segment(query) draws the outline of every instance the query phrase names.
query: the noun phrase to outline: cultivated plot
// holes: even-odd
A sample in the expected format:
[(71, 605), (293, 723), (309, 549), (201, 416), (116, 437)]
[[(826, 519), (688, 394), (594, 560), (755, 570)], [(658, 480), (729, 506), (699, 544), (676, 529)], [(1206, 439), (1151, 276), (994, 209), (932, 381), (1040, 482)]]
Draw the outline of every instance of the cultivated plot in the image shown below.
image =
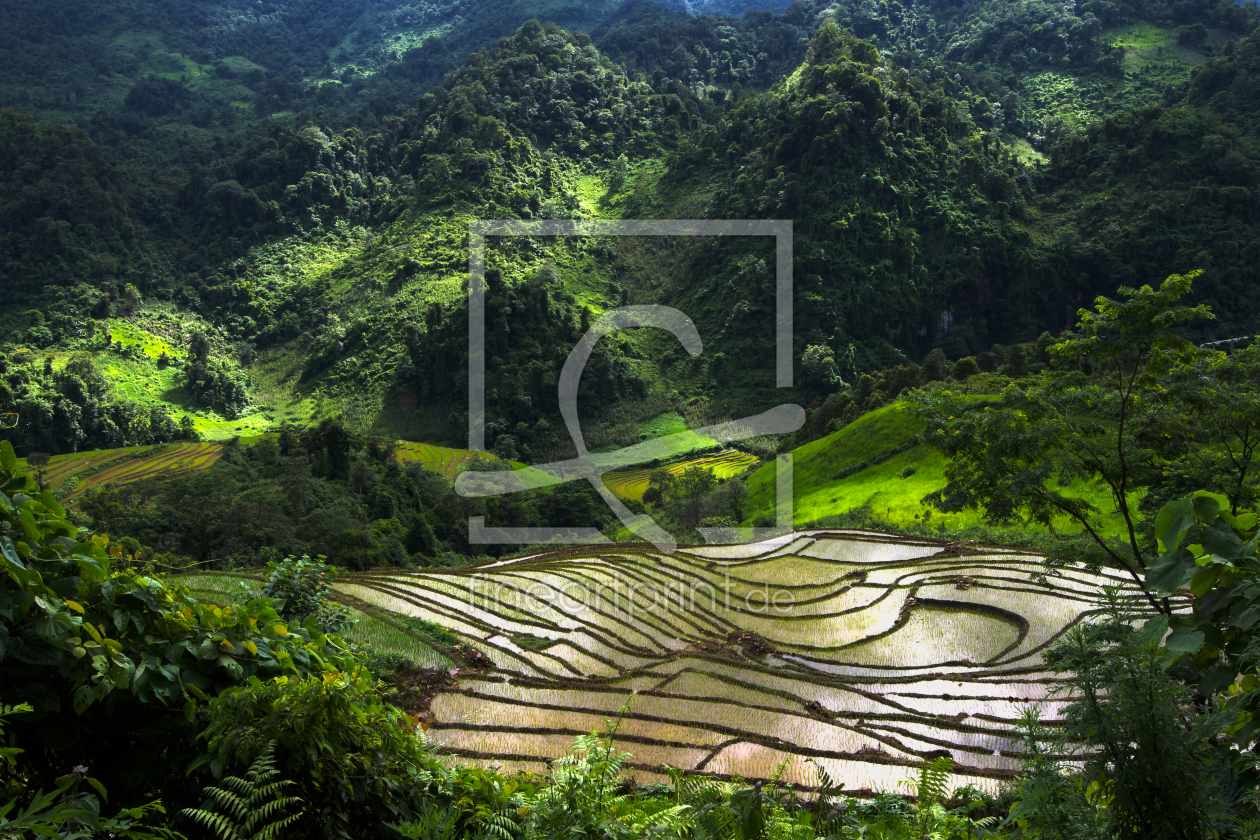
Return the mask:
[(597, 546), (564, 550), (462, 570), (343, 575), (336, 586), (379, 609), (441, 621), (478, 655), (461, 667), (457, 684), (434, 699), (429, 737), (466, 760), (531, 766), (564, 753), (571, 737), (620, 717), (616, 745), (635, 756), (628, 766), (645, 781), (657, 778), (665, 764), (697, 772), (767, 779), (787, 760), (787, 779), (808, 785), (815, 779), (804, 759), (817, 759), (850, 788), (892, 789), (925, 759), (949, 752), (962, 780), (993, 788), (1017, 769), (1021, 749), (1013, 728), (1023, 710), (1034, 704), (1053, 722), (1063, 703), (1047, 696), (1054, 683), (1040, 656), (1069, 627), (1094, 615), (1103, 586), (1117, 586), (1131, 598), (1137, 593), (1117, 575), (1071, 570), (1038, 585), (1029, 576), (1044, 569), (1040, 558), (1017, 552), (962, 553), (942, 542), (844, 531), (815, 531), (740, 546), (681, 548), (669, 555), (644, 546)]
[(713, 455), (683, 461), (663, 467), (613, 471), (603, 475), (604, 484), (617, 496), (624, 499), (642, 500), (652, 474), (660, 469), (676, 477), (681, 475), (686, 469), (697, 467), (709, 470), (720, 481), (742, 473), (760, 461), (756, 456), (734, 449), (729, 449)]
[(474, 458), (489, 459), (493, 457), (486, 454), (463, 449), (457, 449), (416, 442), (398, 441), (395, 455), (400, 462), (417, 462), (426, 470), (452, 477), (456, 475), (457, 467), (464, 462)]

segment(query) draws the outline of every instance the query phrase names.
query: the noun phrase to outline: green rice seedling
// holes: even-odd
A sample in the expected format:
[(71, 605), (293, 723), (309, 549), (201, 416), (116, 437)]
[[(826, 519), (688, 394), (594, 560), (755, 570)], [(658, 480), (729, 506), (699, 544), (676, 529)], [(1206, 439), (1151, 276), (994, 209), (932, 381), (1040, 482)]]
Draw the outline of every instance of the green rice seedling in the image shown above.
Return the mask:
[(406, 619), (403, 623), (405, 628), (415, 634), (441, 645), (448, 647), (458, 643), (459, 639), (455, 634), (438, 623), (426, 620), (418, 616), (413, 616)]
[(454, 664), (447, 656), (436, 650), (418, 633), (410, 632), (377, 617), (356, 610), (353, 615), (355, 622), (348, 634), (353, 641), (369, 645), (379, 651), (399, 654), (414, 662), (419, 667), (434, 670), (450, 669)]

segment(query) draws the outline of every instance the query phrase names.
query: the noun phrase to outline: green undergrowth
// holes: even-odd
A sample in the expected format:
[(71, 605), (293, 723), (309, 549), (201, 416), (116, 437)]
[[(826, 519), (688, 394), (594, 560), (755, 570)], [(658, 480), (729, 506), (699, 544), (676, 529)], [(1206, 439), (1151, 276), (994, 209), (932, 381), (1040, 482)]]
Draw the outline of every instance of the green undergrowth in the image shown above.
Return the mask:
[(1208, 62), (1207, 51), (1216, 51), (1230, 37), (1221, 29), (1206, 29), (1206, 44), (1196, 49), (1180, 44), (1177, 29), (1136, 21), (1128, 25), (1113, 27), (1102, 32), (1102, 39), (1121, 56), (1113, 72), (1081, 71), (1074, 68), (1044, 69), (1023, 74), (1019, 81), (1019, 92), (1037, 143), (1047, 145), (1083, 133), (1089, 124), (1121, 111), (1162, 104), (1167, 88), (1177, 89), (1188, 83), (1194, 69)]

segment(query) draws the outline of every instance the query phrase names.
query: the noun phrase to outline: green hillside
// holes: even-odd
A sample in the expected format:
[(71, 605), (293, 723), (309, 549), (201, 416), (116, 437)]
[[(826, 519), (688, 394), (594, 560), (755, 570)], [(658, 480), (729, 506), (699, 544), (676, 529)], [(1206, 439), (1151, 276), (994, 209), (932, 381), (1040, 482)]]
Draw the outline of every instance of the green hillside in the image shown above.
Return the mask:
[[(870, 412), (836, 432), (792, 451), (794, 484), (794, 517), (798, 527), (859, 510), (889, 525), (934, 525), (954, 531), (984, 523), (980, 512), (941, 513), (924, 504), (924, 497), (945, 488), (948, 459), (939, 450), (918, 441), (924, 427), (906, 403), (898, 402)], [(748, 477), (747, 526), (762, 515), (773, 520), (775, 508), (775, 465), (770, 462)], [(1106, 490), (1079, 482), (1063, 490), (1067, 495), (1086, 499), (1104, 512), (1114, 507)], [(1122, 536), (1124, 523), (1118, 515), (1110, 516), (1105, 534), (1112, 537)], [(1045, 530), (1036, 526), (1018, 525), (1018, 531), (1032, 533)], [(1059, 526), (1068, 531), (1078, 530), (1073, 524), (1062, 520)], [(993, 398), (978, 395), (970, 398), (977, 404)]]

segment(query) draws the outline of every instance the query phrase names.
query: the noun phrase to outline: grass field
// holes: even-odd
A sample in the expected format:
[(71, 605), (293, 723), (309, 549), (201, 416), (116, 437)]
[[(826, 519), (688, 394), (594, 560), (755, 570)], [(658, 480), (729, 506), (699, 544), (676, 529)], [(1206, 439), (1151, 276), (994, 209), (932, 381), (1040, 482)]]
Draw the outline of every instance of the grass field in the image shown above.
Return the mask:
[(728, 449), (714, 455), (706, 456), (659, 467), (609, 472), (603, 476), (604, 483), (614, 494), (624, 499), (641, 500), (647, 488), (650, 475), (658, 470), (663, 469), (673, 475), (678, 476), (691, 467), (700, 467), (710, 470), (718, 479), (723, 480), (742, 473), (759, 461), (756, 456), (733, 449)]
[(961, 557), (941, 541), (824, 531), (790, 535), (752, 545), (693, 548), (664, 554), (630, 546), (577, 548), (464, 570), (344, 574), (334, 586), (373, 608), (443, 623), (494, 664), (461, 675), (457, 687), (433, 700), (431, 738), (465, 760), (544, 761), (605, 718), (622, 718), (615, 745), (633, 755), (628, 767), (642, 780), (654, 779), (665, 766), (767, 779), (786, 761), (785, 777), (808, 787), (814, 780), (804, 758), (819, 760), (846, 787), (892, 790), (926, 758), (944, 748), (953, 756), (958, 780), (992, 789), (1017, 771), (1021, 746), (1013, 727), (1023, 709), (1036, 705), (1053, 725), (1063, 702), (1046, 696), (1053, 685), (1040, 656), (1066, 628), (1091, 616), (1103, 586), (1117, 586), (1141, 610), (1135, 589), (1117, 574), (1070, 569), (1046, 586), (1032, 584), (1028, 575), (1042, 568), (1040, 558), (1007, 550)]
[[(896, 403), (866, 414), (839, 431), (793, 451), (794, 498), (794, 522), (806, 523), (865, 507), (883, 522), (908, 524), (923, 516), (927, 510), (922, 498), (945, 487), (947, 459), (937, 450), (915, 442), (923, 429), (904, 403)], [(749, 498), (746, 509), (749, 524), (758, 515), (773, 515), (775, 502), (775, 464), (765, 465), (748, 479)], [(1067, 495), (1083, 496), (1102, 511), (1114, 508), (1109, 495), (1102, 488), (1078, 482), (1062, 491)], [(956, 530), (983, 523), (981, 515), (972, 511), (950, 514), (931, 511), (931, 521)], [(1121, 533), (1122, 519), (1116, 514), (1108, 520), (1108, 535)], [(1066, 520), (1059, 525), (1067, 531), (1073, 528)], [(1020, 525), (1023, 530), (1036, 529), (1040, 526)]]
[(641, 424), (639, 428), (640, 438), (649, 439), (682, 432), (689, 431), (684, 416), (676, 412), (667, 412)]

